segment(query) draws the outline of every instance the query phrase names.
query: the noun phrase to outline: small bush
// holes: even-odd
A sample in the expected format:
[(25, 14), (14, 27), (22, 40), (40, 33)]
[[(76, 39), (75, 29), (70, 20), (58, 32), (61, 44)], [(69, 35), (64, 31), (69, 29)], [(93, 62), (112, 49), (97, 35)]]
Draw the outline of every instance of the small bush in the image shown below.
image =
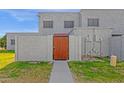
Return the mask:
[(15, 53), (15, 50), (0, 50), (0, 53)]

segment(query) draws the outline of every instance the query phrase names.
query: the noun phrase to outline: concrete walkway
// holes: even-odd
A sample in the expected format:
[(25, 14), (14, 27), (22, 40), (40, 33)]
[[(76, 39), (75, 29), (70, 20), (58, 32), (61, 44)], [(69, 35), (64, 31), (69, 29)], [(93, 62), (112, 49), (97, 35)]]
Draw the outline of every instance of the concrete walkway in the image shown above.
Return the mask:
[(72, 76), (72, 75), (68, 66), (67, 62), (65, 61), (55, 61), (53, 65), (53, 67), (50, 78), (49, 83), (73, 83), (74, 82)]

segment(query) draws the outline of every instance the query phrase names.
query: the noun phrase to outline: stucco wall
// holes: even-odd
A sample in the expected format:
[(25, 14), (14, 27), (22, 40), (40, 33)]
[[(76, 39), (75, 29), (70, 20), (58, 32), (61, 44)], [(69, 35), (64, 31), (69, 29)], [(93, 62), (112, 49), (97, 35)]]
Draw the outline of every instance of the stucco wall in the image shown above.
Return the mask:
[(121, 43), (119, 48), (118, 46), (118, 51), (120, 47), (121, 51), (121, 59), (124, 60), (124, 35), (122, 35), (121, 38), (120, 44)]
[(17, 36), (16, 39), (16, 60), (27, 61), (41, 61), (45, 60), (49, 61), (47, 60), (52, 60), (52, 50), (53, 52), (52, 38), (54, 37), (50, 36), (39, 36), (32, 35), (28, 36)]
[(39, 35), (39, 33), (8, 33), (6, 34), (7, 36), (7, 50), (15, 50), (15, 45), (11, 45), (11, 39), (14, 39), (15, 41), (15, 37), (21, 35)]
[(123, 33), (124, 35), (124, 10), (122, 9), (82, 9), (81, 12), (82, 18), (81, 16), (82, 20), (82, 27), (88, 27), (87, 24), (88, 24), (87, 22), (88, 18), (98, 18), (99, 20), (99, 27), (108, 28), (113, 28), (113, 32), (111, 33)]
[[(39, 14), (40, 18), (39, 16), (39, 32), (43, 33), (44, 34), (52, 34), (56, 32), (58, 33), (59, 32), (63, 32), (67, 33), (73, 29), (64, 28), (64, 21), (68, 21), (73, 20), (75, 23), (75, 27), (83, 27), (87, 28), (85, 27), (91, 28), (89, 27), (88, 26), (88, 18), (98, 18), (99, 20), (99, 27), (104, 28), (113, 28), (113, 32), (112, 32), (113, 34), (118, 33), (123, 33), (124, 35), (124, 19), (123, 14), (124, 16), (124, 10), (122, 9), (82, 9), (81, 12), (75, 13), (60, 13), (62, 12), (57, 13), (53, 12), (54, 13), (43, 13)], [(43, 26), (43, 21), (45, 20), (53, 20), (54, 27), (52, 28), (54, 29), (44, 29)]]
[(7, 34), (7, 50), (15, 50), (15, 45), (11, 45), (11, 39), (14, 39), (15, 41), (15, 34)]
[[(109, 56), (110, 54), (110, 41), (112, 30), (113, 29), (103, 28), (75, 28), (73, 32), (75, 35), (76, 36), (80, 36), (81, 38), (81, 55), (91, 55), (89, 54), (96, 56)], [(94, 42), (94, 46), (93, 44)], [(92, 50), (93, 48), (93, 52)]]
[[(122, 49), (123, 51), (122, 46), (122, 36), (114, 36), (109, 40), (111, 40), (110, 45), (111, 45), (110, 49), (111, 53), (110, 51), (111, 55), (113, 55), (117, 56), (118, 59), (122, 59)], [(124, 43), (124, 42), (123, 41), (123, 43)]]
[(111, 49), (110, 47), (111, 51), (111, 55), (113, 55), (117, 56), (118, 59), (124, 60), (124, 35), (119, 35), (121, 36), (113, 36), (111, 39)]
[(79, 36), (70, 35), (69, 38), (69, 60), (81, 60), (81, 37)]
[[(79, 21), (80, 19), (79, 15), (81, 14), (77, 13), (71, 13), (65, 12), (67, 13), (62, 13), (60, 12), (56, 13), (52, 12), (54, 13), (45, 13), (39, 14), (39, 32), (46, 35), (46, 34), (50, 35), (48, 34), (61, 33), (67, 33), (71, 31), (73, 29), (71, 28), (64, 28), (64, 21), (74, 21), (74, 27), (79, 27), (80, 23)], [(43, 28), (43, 21), (53, 21), (53, 28)]]

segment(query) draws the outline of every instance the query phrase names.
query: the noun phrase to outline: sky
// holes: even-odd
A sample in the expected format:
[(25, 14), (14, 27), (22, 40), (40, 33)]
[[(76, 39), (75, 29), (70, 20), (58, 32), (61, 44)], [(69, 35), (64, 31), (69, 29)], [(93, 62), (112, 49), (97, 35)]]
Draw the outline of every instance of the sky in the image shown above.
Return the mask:
[(77, 9), (0, 9), (0, 37), (4, 35), (8, 32), (38, 32), (38, 17), (37, 15), (40, 11), (41, 13), (44, 12), (78, 12), (81, 10)]

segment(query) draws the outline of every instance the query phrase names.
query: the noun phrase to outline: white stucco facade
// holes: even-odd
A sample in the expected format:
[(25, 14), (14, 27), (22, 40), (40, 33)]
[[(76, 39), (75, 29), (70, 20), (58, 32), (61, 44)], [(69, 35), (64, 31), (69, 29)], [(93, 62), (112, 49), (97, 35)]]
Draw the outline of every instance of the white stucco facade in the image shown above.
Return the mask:
[[(43, 13), (39, 13), (38, 18), (39, 16), (39, 31), (36, 33), (7, 33), (7, 49), (10, 50), (16, 50), (16, 59), (19, 60), (45, 60), (53, 60), (53, 45), (52, 47), (53, 42), (52, 39), (55, 33), (64, 33), (68, 34), (69, 38), (69, 60), (81, 60), (81, 56), (89, 53), (94, 55), (97, 56), (99, 55), (104, 56), (109, 56), (113, 54), (117, 55), (118, 57), (118, 54), (120, 58), (124, 58), (124, 54), (119, 52), (118, 51), (119, 48), (123, 46), (122, 41), (124, 41), (124, 40), (121, 41), (121, 45), (116, 47), (111, 47), (115, 44), (112, 40), (115, 40), (115, 38), (113, 39), (113, 35), (120, 35), (121, 33), (121, 37), (123, 36), (124, 32), (124, 10), (108, 9), (107, 10), (103, 9), (83, 9), (79, 12), (61, 12)], [(98, 19), (98, 26), (88, 26), (88, 19)], [(72, 28), (64, 28), (64, 21), (73, 21), (74, 23), (74, 27)], [(43, 21), (53, 21), (53, 27), (51, 28), (44, 28), (43, 25)], [(15, 45), (11, 45), (10, 41), (12, 40), (10, 39), (15, 39)], [(94, 50), (100, 53), (95, 54), (91, 51), (89, 50)], [(84, 41), (88, 38), (89, 38), (87, 42)], [(92, 48), (94, 44), (95, 48)], [(122, 48), (123, 49), (119, 51), (123, 51), (124, 49)]]
[[(57, 13), (45, 13), (39, 14), (39, 32), (43, 34), (43, 35), (47, 35), (57, 33), (68, 33), (74, 28), (64, 28), (64, 21), (74, 21), (74, 27), (79, 27), (80, 25), (80, 21), (79, 23), (80, 17), (80, 13), (67, 13), (69, 12), (63, 13), (59, 12)], [(43, 21), (53, 21), (53, 28), (43, 28)]]
[(118, 33), (116, 34), (120, 33), (124, 33), (124, 25), (123, 27), (124, 23), (124, 10), (122, 9), (123, 10), (119, 9), (121, 10), (117, 9), (99, 9), (91, 10), (93, 9), (89, 10), (91, 9), (85, 9), (87, 10), (83, 9), (81, 10), (81, 14), (82, 18), (81, 16), (82, 20), (82, 27), (86, 27), (87, 25), (87, 19), (90, 18), (98, 18), (99, 20), (99, 27), (106, 28), (111, 28), (113, 29), (112, 33), (114, 34)]

